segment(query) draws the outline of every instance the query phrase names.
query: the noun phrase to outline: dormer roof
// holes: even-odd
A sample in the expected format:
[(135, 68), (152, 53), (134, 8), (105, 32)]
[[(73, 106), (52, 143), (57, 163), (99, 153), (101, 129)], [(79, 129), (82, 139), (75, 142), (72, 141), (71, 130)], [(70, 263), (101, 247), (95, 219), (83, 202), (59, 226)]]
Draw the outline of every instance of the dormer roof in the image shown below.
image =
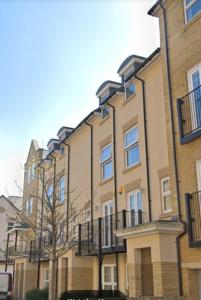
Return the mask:
[(123, 76), (129, 68), (133, 66), (134, 69), (137, 69), (140, 65), (141, 64), (145, 61), (146, 58), (141, 56), (135, 55), (131, 55), (127, 57), (122, 63), (119, 68), (117, 72), (120, 76)]
[(52, 139), (49, 140), (47, 144), (48, 150), (49, 148), (49, 153), (55, 150), (59, 150), (60, 148), (60, 144), (59, 146), (60, 140), (52, 138)]
[(113, 81), (107, 80), (101, 84), (96, 93), (96, 96), (99, 97), (103, 94), (110, 88), (112, 88), (117, 89), (121, 87), (121, 83), (120, 83)]
[(68, 127), (63, 126), (63, 127), (60, 128), (57, 134), (58, 138), (61, 140), (63, 140), (69, 136), (72, 132), (74, 128)]

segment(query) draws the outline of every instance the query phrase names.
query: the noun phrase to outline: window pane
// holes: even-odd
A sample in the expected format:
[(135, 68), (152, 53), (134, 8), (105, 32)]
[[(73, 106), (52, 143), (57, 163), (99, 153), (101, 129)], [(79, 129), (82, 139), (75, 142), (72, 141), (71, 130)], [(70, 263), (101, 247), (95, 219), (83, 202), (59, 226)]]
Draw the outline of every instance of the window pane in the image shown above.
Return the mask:
[(136, 146), (131, 148), (127, 150), (127, 167), (131, 166), (139, 162), (139, 145)]
[(135, 84), (131, 83), (131, 84), (127, 86), (125, 90), (126, 92), (126, 99), (127, 99), (134, 94), (135, 94), (136, 90), (136, 88)]
[(198, 0), (188, 8), (186, 12), (187, 14), (187, 21), (190, 21), (200, 10), (201, 12), (201, 0)]
[(52, 200), (53, 197), (53, 185), (49, 185), (48, 188), (47, 192), (48, 200), (49, 204), (53, 204), (52, 203), (53, 198)]
[(101, 153), (101, 162), (103, 162), (108, 159), (111, 158), (112, 152), (112, 145), (111, 144), (109, 145), (102, 150)]
[(194, 1), (192, 0), (185, 0), (187, 6), (190, 2)]
[(104, 164), (103, 165), (103, 178), (104, 180), (108, 178), (112, 177), (112, 161), (110, 161)]
[(59, 183), (59, 200), (61, 203), (64, 202), (64, 197), (65, 199), (64, 195), (64, 191), (65, 185), (64, 180), (64, 176), (60, 178)]
[(125, 134), (125, 147), (129, 147), (128, 146), (133, 144), (136, 142), (137, 142), (138, 138), (138, 128), (136, 127), (134, 128), (133, 128), (128, 132)]
[(166, 195), (168, 196), (164, 196), (164, 210), (167, 211), (172, 209), (171, 199), (171, 195)]
[(169, 192), (170, 190), (170, 180), (168, 179), (166, 180), (164, 180), (163, 183), (163, 193)]

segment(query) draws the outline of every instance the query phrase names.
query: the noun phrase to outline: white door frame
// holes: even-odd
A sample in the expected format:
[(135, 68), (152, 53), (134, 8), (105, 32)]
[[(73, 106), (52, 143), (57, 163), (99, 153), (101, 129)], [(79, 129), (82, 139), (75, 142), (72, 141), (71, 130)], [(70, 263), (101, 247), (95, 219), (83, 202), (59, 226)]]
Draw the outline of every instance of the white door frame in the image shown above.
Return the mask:
[[(108, 200), (102, 204), (102, 218), (103, 216), (102, 222), (103, 228), (104, 228), (102, 237), (103, 241), (102, 245), (104, 246), (102, 247), (109, 247), (111, 243), (110, 229), (110, 220), (109, 216), (112, 215), (113, 211), (113, 200)], [(105, 210), (106, 206), (108, 210), (108, 214), (106, 216), (105, 214)]]
[[(132, 191), (127, 194), (127, 203), (128, 211), (130, 211), (130, 213), (133, 209), (135, 213), (134, 217), (136, 226), (139, 222), (138, 217), (138, 214), (137, 213), (140, 208), (138, 206), (138, 200), (137, 195), (140, 194), (141, 196), (142, 197), (142, 194), (140, 189), (136, 189)], [(133, 194), (134, 198), (134, 208), (131, 208), (130, 198)], [(129, 214), (129, 223), (131, 226), (131, 214)], [(141, 209), (142, 207), (142, 198), (141, 199)]]
[[(200, 83), (201, 81), (201, 63), (198, 64), (189, 70), (188, 70), (187, 74), (188, 82), (188, 89), (189, 93), (194, 90), (192, 79), (192, 75), (198, 70), (200, 75)], [(193, 129), (194, 131), (197, 127), (197, 116), (195, 114), (197, 113), (195, 103), (195, 101), (191, 102), (190, 103), (190, 110), (192, 122)]]

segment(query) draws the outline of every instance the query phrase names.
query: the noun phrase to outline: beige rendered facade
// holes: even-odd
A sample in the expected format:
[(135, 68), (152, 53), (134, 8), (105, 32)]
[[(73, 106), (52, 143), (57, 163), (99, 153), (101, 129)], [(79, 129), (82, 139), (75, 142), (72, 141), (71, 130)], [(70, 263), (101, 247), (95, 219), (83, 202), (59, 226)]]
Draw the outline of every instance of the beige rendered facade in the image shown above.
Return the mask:
[[(118, 68), (119, 82), (105, 81), (98, 89), (96, 94), (99, 100), (99, 107), (88, 115), (76, 128), (62, 127), (58, 133), (58, 139), (51, 139), (48, 144), (48, 151), (39, 148), (36, 143), (32, 141), (25, 169), (23, 208), (30, 213), (29, 218), (34, 218), (42, 192), (39, 173), (44, 170), (44, 184), (51, 189), (52, 181), (53, 160), (56, 166), (55, 175), (57, 184), (61, 184), (63, 197), (58, 209), (67, 213), (76, 202), (75, 217), (68, 229), (75, 242), (74, 247), (58, 258), (57, 279), (57, 291), (58, 297), (64, 290), (80, 290), (117, 289), (129, 297), (139, 299), (147, 296), (148, 298), (179, 299), (183, 294), (191, 299), (200, 299), (199, 290), (199, 279), (201, 259), (199, 248), (191, 248), (195, 239), (195, 234), (188, 240), (189, 234), (195, 227), (186, 214), (185, 193), (193, 193), (199, 190), (201, 151), (199, 133), (201, 119), (199, 113), (199, 90), (196, 94), (196, 103), (187, 104), (190, 114), (194, 111), (190, 127), (191, 131), (180, 137), (181, 126), (180, 117), (185, 110), (178, 105), (179, 115), (177, 111), (177, 99), (188, 93), (188, 71), (201, 63), (200, 50), (200, 12), (195, 16), (185, 16), (190, 6), (184, 6), (185, 1), (166, 0), (157, 2), (149, 13), (158, 16), (160, 21), (161, 49), (157, 49), (147, 58), (131, 54)], [(21, 300), (29, 289), (46, 287), (51, 273), (51, 263), (46, 256), (39, 260), (29, 247), (29, 254), (23, 253), (15, 257), (15, 294), (17, 299)], [(30, 228), (22, 229), (28, 245), (34, 237)], [(188, 232), (184, 232), (186, 221), (188, 225)], [(196, 246), (200, 242), (196, 234)], [(196, 212), (192, 207), (191, 214)], [(189, 136), (192, 132), (193, 141)]]

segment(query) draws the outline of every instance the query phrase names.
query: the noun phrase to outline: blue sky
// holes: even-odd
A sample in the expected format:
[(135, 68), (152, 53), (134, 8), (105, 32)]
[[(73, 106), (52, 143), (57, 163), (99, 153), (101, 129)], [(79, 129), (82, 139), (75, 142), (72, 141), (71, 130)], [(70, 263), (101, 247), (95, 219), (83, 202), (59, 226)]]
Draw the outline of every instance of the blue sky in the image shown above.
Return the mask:
[(119, 81), (117, 70), (123, 60), (130, 54), (135, 54), (147, 56), (159, 46), (158, 20), (147, 15), (148, 9), (154, 4), (156, 0), (76, 0), (72, 1), (68, 0), (59, 1), (47, 0), (0, 0), (0, 100), (1, 106), (0, 129), (0, 194), (20, 194), (14, 181), (16, 180), (21, 187), (23, 183), (23, 166), (27, 156), (31, 140), (36, 139), (40, 146), (45, 147), (49, 139), (56, 136), (58, 129), (62, 126), (74, 126), (92, 110), (99, 105), (95, 93), (100, 84), (107, 79)]

